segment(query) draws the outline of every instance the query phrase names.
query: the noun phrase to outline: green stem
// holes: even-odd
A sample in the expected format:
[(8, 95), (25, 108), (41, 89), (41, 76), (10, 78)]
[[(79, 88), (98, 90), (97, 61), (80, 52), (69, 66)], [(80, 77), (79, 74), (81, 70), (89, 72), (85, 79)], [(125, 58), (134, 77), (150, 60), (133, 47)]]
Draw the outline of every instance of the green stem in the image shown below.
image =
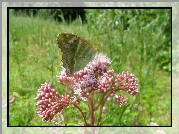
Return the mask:
[(98, 126), (101, 120), (102, 116), (102, 112), (104, 105), (107, 100), (107, 99), (111, 94), (112, 93), (114, 92), (112, 90), (106, 97), (104, 100), (104, 101), (101, 102), (101, 105), (99, 114), (97, 126)]

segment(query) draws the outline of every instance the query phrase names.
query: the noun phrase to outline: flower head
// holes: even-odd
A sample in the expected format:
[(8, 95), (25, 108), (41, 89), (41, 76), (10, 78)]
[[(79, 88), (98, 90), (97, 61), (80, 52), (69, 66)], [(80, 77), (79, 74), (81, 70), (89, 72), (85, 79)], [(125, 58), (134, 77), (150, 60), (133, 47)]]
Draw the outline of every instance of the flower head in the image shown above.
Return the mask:
[(133, 95), (137, 94), (138, 92), (137, 86), (138, 86), (137, 82), (138, 78), (137, 80), (132, 73), (130, 74), (127, 72), (123, 72), (120, 74), (116, 74), (116, 79), (117, 77), (116, 82), (117, 84), (119, 89), (125, 91), (130, 94)]
[[(96, 91), (101, 94), (107, 93), (111, 93), (115, 98), (117, 91), (122, 90), (132, 95), (134, 95), (138, 93), (137, 84), (137, 79), (133, 77), (135, 76), (132, 74), (127, 73), (129, 72), (124, 72), (117, 74), (114, 73), (114, 70), (108, 70), (108, 68), (111, 63), (110, 59), (104, 54), (100, 53), (101, 54), (96, 54), (93, 60), (87, 64), (85, 68), (76, 72), (75, 72), (73, 76), (69, 76), (66, 72), (64, 67), (61, 73), (59, 77), (58, 75), (59, 81), (60, 83), (71, 89), (71, 93), (75, 96), (75, 100), (80, 100), (87, 101), (91, 92)], [(124, 105), (127, 101), (127, 100), (128, 99), (121, 95), (115, 100), (119, 102), (120, 106)]]
[(37, 100), (38, 100), (37, 104), (39, 107), (37, 110), (37, 114), (45, 121), (50, 121), (54, 118), (57, 113), (61, 113), (63, 109), (70, 105), (70, 100), (68, 95), (63, 96), (62, 94), (62, 96), (60, 95), (55, 91), (50, 83), (44, 83), (44, 85), (43, 83), (39, 89), (38, 88), (38, 93), (36, 99)]

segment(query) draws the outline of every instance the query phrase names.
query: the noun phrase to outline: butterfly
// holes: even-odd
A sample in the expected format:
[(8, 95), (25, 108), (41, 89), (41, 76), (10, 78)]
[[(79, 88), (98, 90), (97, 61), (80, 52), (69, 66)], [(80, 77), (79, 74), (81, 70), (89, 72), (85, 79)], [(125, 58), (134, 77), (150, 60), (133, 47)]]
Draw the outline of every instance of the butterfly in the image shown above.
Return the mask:
[(70, 33), (61, 33), (59, 34), (58, 34), (56, 39), (57, 41), (58, 46), (61, 50), (62, 54), (62, 58), (63, 66), (66, 70), (66, 72), (70, 75), (74, 74), (75, 72), (80, 70), (84, 68), (92, 59), (96, 53), (97, 47), (93, 47), (90, 42), (89, 42), (83, 38), (77, 35)]

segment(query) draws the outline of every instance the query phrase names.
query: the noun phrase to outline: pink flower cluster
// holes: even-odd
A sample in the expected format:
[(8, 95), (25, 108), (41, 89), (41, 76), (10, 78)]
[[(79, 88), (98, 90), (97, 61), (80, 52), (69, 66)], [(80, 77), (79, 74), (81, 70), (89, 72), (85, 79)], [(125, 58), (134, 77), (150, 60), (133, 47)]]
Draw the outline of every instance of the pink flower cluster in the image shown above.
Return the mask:
[[(39, 89), (38, 97), (36, 98), (39, 102), (36, 104), (40, 107), (37, 111), (38, 115), (44, 120), (49, 121), (58, 113), (62, 112), (62, 110), (71, 104), (76, 104), (80, 102), (81, 101), (85, 101), (90, 100), (90, 102), (92, 98), (90, 93), (94, 93), (101, 94), (107, 98), (102, 100), (106, 102), (108, 98), (112, 96), (114, 97), (117, 103), (121, 106), (125, 105), (127, 101), (127, 98), (121, 94), (119, 93), (122, 93), (117, 91), (123, 91), (131, 95), (135, 95), (138, 93), (137, 84), (137, 80), (134, 76), (134, 75), (127, 72), (124, 72), (117, 74), (114, 73), (114, 70), (108, 70), (108, 68), (111, 63), (110, 59), (104, 54), (96, 54), (96, 55), (92, 61), (87, 64), (85, 68), (75, 73), (71, 76), (67, 74), (65, 69), (64, 67), (60, 75), (61, 76), (57, 76), (60, 83), (66, 86), (66, 91), (64, 96), (60, 96), (52, 87), (52, 85), (47, 83), (43, 84), (42, 85)], [(68, 91), (69, 87), (71, 89)]]
[(70, 105), (70, 103), (71, 103), (68, 95), (64, 95), (64, 97), (62, 94), (62, 96), (58, 94), (55, 90), (56, 89), (53, 89), (52, 85), (47, 83), (43, 83), (45, 84), (42, 84), (40, 88), (38, 90), (38, 94), (36, 98), (38, 100), (37, 105), (40, 107), (37, 110), (37, 114), (41, 117), (43, 121), (50, 121), (54, 118), (56, 114), (62, 112), (63, 109)]
[[(137, 79), (133, 77), (135, 76), (132, 74), (127, 73), (129, 72), (123, 72), (120, 74), (116, 74), (115, 75), (114, 70), (107, 70), (108, 67), (111, 63), (110, 59), (104, 54), (97, 54), (91, 62), (83, 69), (77, 72), (72, 76), (74, 77), (68, 76), (68, 75), (65, 71), (65, 69), (62, 71), (60, 76), (58, 76), (59, 80), (60, 83), (72, 89), (72, 93), (78, 95), (74, 98), (78, 98), (79, 101), (80, 99), (84, 101), (88, 99), (91, 92), (96, 91), (102, 94), (111, 92), (115, 97), (118, 90), (122, 90), (132, 95), (134, 95), (138, 93), (137, 84)], [(122, 100), (127, 102), (127, 99)]]

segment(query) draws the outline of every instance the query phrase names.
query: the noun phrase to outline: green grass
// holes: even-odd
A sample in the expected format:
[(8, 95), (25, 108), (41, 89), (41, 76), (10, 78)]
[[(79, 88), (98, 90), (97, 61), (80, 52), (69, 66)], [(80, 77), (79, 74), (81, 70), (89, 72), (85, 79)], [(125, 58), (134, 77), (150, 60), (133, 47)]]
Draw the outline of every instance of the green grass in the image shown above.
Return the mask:
[[(107, 110), (103, 113), (103, 119), (108, 121), (103, 123), (108, 125), (139, 126), (137, 125), (144, 126), (149, 125), (151, 117), (161, 126), (167, 126), (171, 125), (171, 83), (170, 84), (171, 79), (170, 75), (162, 70), (160, 70), (150, 62), (146, 60), (140, 60), (140, 56), (137, 52), (142, 44), (140, 39), (146, 37), (145, 42), (151, 42), (149, 46), (159, 42), (152, 42), (150, 41), (153, 37), (146, 31), (139, 37), (135, 35), (135, 31), (126, 31), (125, 35), (128, 37), (124, 48), (121, 45), (118, 38), (122, 34), (116, 31), (111, 31), (103, 35), (94, 35), (87, 30), (86, 25), (82, 25), (80, 18), (70, 24), (64, 24), (51, 20), (44, 20), (40, 18), (14, 16), (10, 13), (9, 32), (9, 44), (10, 48), (9, 53), (9, 95), (15, 97), (15, 102), (10, 105), (10, 126), (50, 126), (53, 124), (44, 122), (36, 114), (36, 101), (34, 98), (36, 97), (38, 88), (45, 82), (51, 82), (56, 90), (61, 94), (63, 94), (65, 90), (64, 86), (60, 85), (56, 76), (61, 70), (62, 65), (60, 51), (56, 42), (56, 36), (61, 32), (74, 33), (90, 41), (94, 45), (98, 46), (99, 52), (107, 53), (112, 60), (113, 61), (111, 66), (117, 74), (123, 71), (128, 71), (135, 74), (138, 79), (140, 93), (136, 96), (129, 96), (128, 102), (129, 106), (125, 112), (124, 112), (122, 117), (119, 116), (123, 108), (119, 108), (113, 101), (107, 102)], [(77, 110), (70, 106), (65, 110), (64, 115), (67, 124), (72, 125), (77, 124), (81, 125), (83, 124), (81, 116)], [(86, 105), (82, 102), (81, 106), (85, 109)], [(114, 38), (109, 40), (110, 36), (114, 36)], [(110, 116), (113, 112), (114, 116)], [(114, 110), (119, 110), (119, 113)]]

